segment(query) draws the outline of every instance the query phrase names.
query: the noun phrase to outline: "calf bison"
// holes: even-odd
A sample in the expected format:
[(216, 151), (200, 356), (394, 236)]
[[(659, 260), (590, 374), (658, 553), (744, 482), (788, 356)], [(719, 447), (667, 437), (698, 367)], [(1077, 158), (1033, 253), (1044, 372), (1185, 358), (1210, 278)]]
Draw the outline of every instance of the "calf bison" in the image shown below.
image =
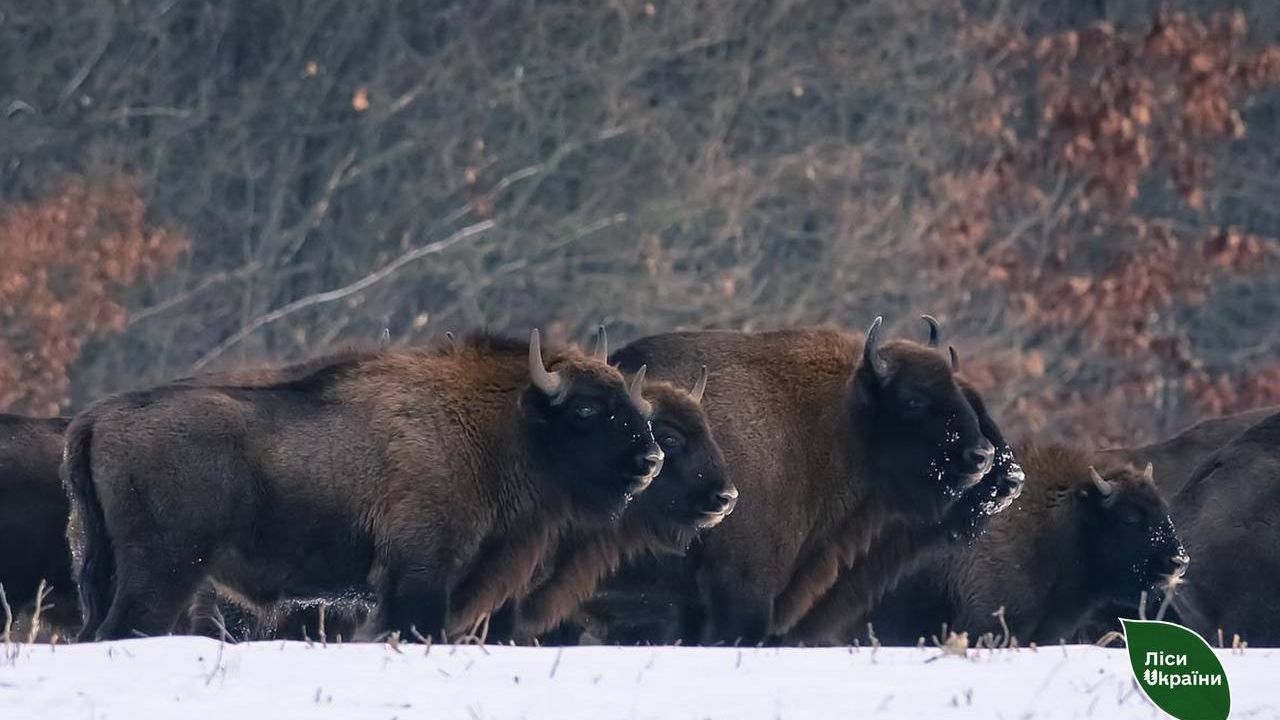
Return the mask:
[[(1002, 607), (1010, 634), (1021, 642), (1052, 643), (1071, 637), (1096, 608), (1109, 601), (1132, 601), (1142, 593), (1181, 576), (1189, 561), (1153, 480), (1151, 465), (1144, 472), (1127, 465), (1094, 470), (1091, 453), (1064, 445), (1021, 447), (1017, 454), (1027, 477), (1025, 489), (1014, 508), (991, 519), (986, 532), (969, 546), (954, 545), (930, 556), (923, 566), (878, 605), (869, 617), (881, 642), (905, 645), (941, 632), (943, 626), (975, 636), (987, 632), (1003, 632), (995, 613)], [(865, 626), (868, 617), (848, 617), (842, 641)]]
[(666, 455), (661, 471), (649, 489), (628, 508), (619, 524), (593, 531), (576, 531), (561, 539), (546, 565), (543, 579), (514, 605), (514, 636), (522, 641), (546, 635), (572, 616), (581, 604), (595, 594), (598, 585), (624, 561), (645, 554), (684, 554), (699, 532), (716, 526), (733, 511), (739, 493), (727, 476), (723, 456), (713, 438), (706, 417), (699, 406), (706, 384), (705, 367), (691, 393), (663, 381), (648, 382), (643, 394), (653, 407), (652, 424), (654, 435)]
[(498, 605), (527, 584), (551, 537), (565, 527), (609, 521), (658, 474), (663, 456), (639, 407), (643, 402), (605, 360), (570, 349), (553, 352), (545, 365), (536, 330), (527, 344), (485, 336), (468, 337), (453, 348), (391, 349), (330, 357), (250, 381), (175, 384), (105, 398), (75, 417), (68, 430), (64, 480), (72, 500), (69, 536), (84, 617), (82, 640), (168, 633), (205, 581), (251, 605), (370, 592), (378, 602), (373, 631), (444, 637), (456, 588), (465, 583)]
[(1171, 501), (1172, 514), (1194, 561), (1171, 602), (1179, 620), (1209, 638), (1222, 631), (1227, 639), (1236, 634), (1253, 646), (1280, 646), (1280, 559), (1274, 550), (1280, 542), (1274, 511), (1280, 511), (1280, 414), (1272, 414), (1206, 457)]
[[(961, 494), (979, 482), (992, 465), (994, 446), (981, 434), (976, 414), (960, 390), (947, 360), (933, 349), (910, 341), (879, 342), (879, 317), (863, 339), (825, 328), (753, 333), (718, 331), (670, 333), (636, 341), (613, 356), (626, 371), (645, 366), (656, 379), (679, 380), (707, 365), (713, 378), (702, 403), (742, 498), (735, 512), (696, 545), (682, 571), (695, 572), (703, 598), (690, 623), (693, 640), (712, 643), (757, 643), (779, 628), (778, 616), (801, 615), (807, 603), (831, 586), (841, 564), (849, 565), (885, 525), (902, 517), (937, 522)], [(774, 615), (779, 599), (785, 611)]]
[(65, 536), (69, 508), (58, 474), (62, 454), (63, 434), (70, 420), (63, 418), (34, 418), (0, 413), (0, 549), (0, 581), (12, 610), (19, 613), (32, 608), (41, 580), (45, 581), (49, 593), (45, 601), (53, 607), (42, 615), (44, 621), (64, 629), (78, 622), (75, 589), (71, 576), (71, 562)]

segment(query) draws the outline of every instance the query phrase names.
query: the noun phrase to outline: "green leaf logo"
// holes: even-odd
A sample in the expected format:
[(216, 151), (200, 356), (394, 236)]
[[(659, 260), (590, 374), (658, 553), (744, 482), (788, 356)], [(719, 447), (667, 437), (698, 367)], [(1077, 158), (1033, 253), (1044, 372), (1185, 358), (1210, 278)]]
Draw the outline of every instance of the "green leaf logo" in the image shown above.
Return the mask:
[(1140, 621), (1121, 619), (1132, 669), (1137, 683), (1144, 693), (1156, 706), (1178, 720), (1226, 720), (1230, 709), (1230, 696), (1228, 682), (1221, 662), (1203, 638), (1183, 626), (1163, 621)]

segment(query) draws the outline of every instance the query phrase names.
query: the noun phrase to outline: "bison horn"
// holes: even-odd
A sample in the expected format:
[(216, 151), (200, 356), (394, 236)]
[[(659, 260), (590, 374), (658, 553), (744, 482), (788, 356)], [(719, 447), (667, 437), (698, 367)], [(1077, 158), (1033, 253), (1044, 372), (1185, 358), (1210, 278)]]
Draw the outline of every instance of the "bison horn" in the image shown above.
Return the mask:
[(958, 354), (954, 346), (948, 346), (950, 358), (951, 366), (953, 373), (958, 373), (960, 370), (960, 364)]
[(384, 327), (380, 335), (378, 348), (381, 350), (385, 348), (390, 342), (390, 332), (388, 327)]
[(604, 363), (608, 363), (608, 347), (607, 336), (605, 327), (602, 323), (598, 328), (593, 351), (593, 357), (597, 360)]
[(701, 368), (699, 376), (690, 394), (691, 399), (696, 403), (700, 404), (704, 394), (708, 378), (708, 369), (704, 364)]
[(888, 375), (888, 365), (880, 351), (879, 338), (879, 330), (883, 322), (882, 316), (877, 316), (867, 331), (864, 347), (864, 361), (876, 377), (882, 380)]
[(647, 415), (650, 410), (650, 406), (643, 396), (643, 390), (644, 382), (647, 370), (647, 365), (641, 365), (633, 377), (629, 391), (630, 397), (634, 405)]
[(1148, 462), (1145, 467), (1143, 471), (1143, 477), (1146, 481), (1154, 483), (1154, 467), (1152, 463)]
[(920, 317), (928, 324), (928, 347), (933, 348), (937, 348), (939, 344), (940, 334), (940, 327), (937, 319), (930, 315), (925, 314)]
[(531, 334), (529, 345), (529, 371), (532, 384), (546, 395), (553, 396), (558, 395), (562, 389), (563, 381), (558, 372), (549, 372), (544, 365), (540, 345), (540, 332), (535, 328)]
[(1113, 493), (1115, 488), (1113, 484), (1099, 474), (1095, 467), (1091, 466), (1089, 468), (1091, 480), (1094, 484), (1103, 498), (1109, 498)]

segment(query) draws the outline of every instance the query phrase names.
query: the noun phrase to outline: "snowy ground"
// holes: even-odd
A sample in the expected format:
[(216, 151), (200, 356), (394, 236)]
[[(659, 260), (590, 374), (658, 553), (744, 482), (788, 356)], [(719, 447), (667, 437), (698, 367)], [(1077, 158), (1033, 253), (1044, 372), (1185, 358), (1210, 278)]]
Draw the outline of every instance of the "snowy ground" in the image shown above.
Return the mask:
[[(481, 718), (782, 718), (1162, 718), (1134, 686), (1124, 651), (1078, 646), (1000, 652), (970, 651), (968, 657), (944, 656), (936, 649), (870, 649), (566, 648), (443, 646), (333, 645), (271, 642), (223, 646), (202, 638), (163, 638), (94, 645), (9, 648), (0, 661), (0, 718), (119, 719), (172, 718), (229, 720), (306, 718), (364, 719)], [(1232, 690), (1232, 718), (1280, 718), (1280, 651), (1250, 650), (1244, 653), (1220, 652)]]

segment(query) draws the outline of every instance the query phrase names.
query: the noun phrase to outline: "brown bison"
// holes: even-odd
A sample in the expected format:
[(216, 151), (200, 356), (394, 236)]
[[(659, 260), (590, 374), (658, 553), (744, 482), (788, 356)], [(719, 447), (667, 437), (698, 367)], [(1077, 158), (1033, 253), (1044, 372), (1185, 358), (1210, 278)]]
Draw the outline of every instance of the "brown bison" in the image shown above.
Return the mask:
[(1255, 424), (1280, 412), (1280, 407), (1272, 406), (1202, 421), (1165, 440), (1139, 447), (1107, 449), (1097, 454), (1099, 462), (1125, 462), (1139, 467), (1148, 463), (1153, 463), (1159, 488), (1168, 498), (1176, 494), (1200, 463), (1209, 455)]
[(377, 597), (374, 631), (444, 636), (454, 590), (465, 583), (495, 607), (526, 586), (553, 533), (573, 524), (605, 522), (658, 473), (663, 456), (639, 407), (643, 402), (605, 360), (568, 349), (553, 353), (545, 365), (536, 331), (528, 344), (476, 335), (449, 349), (389, 350), (328, 358), (249, 382), (168, 385), (104, 398), (76, 417), (68, 430), (64, 478), (72, 500), (70, 538), (84, 616), (83, 639), (168, 633), (204, 582), (254, 605), (365, 592)]
[(1222, 631), (1228, 641), (1235, 633), (1254, 646), (1280, 646), (1280, 562), (1275, 550), (1280, 541), (1274, 510), (1280, 510), (1280, 414), (1272, 414), (1206, 457), (1171, 501), (1172, 515), (1194, 560), (1171, 602), (1179, 620), (1209, 638)]
[[(601, 581), (616, 570), (623, 561), (645, 554), (684, 554), (699, 532), (716, 526), (733, 511), (739, 493), (727, 476), (723, 456), (711, 433), (708, 422), (699, 404), (705, 390), (707, 375), (704, 367), (691, 393), (664, 381), (651, 381), (644, 386), (644, 397), (653, 406), (652, 422), (654, 436), (666, 454), (661, 472), (647, 492), (630, 505), (618, 524), (592, 531), (576, 531), (562, 538), (546, 563), (540, 580), (526, 596), (510, 606), (511, 635), (524, 641), (538, 637), (555, 640), (547, 635), (575, 614), (580, 604), (592, 597)], [(490, 638), (504, 639), (503, 633), (491, 633)], [(569, 631), (558, 636), (571, 639), (574, 633)]]
[(614, 355), (626, 371), (645, 365), (655, 378), (677, 380), (708, 366), (713, 380), (702, 403), (742, 498), (734, 514), (696, 545), (683, 569), (696, 574), (701, 593), (702, 630), (693, 639), (705, 642), (759, 642), (798, 616), (834, 582), (840, 565), (852, 564), (882, 527), (902, 517), (938, 522), (959, 496), (979, 482), (991, 467), (995, 448), (980, 432), (977, 417), (958, 386), (946, 359), (933, 349), (906, 340), (880, 344), (878, 317), (863, 340), (835, 330), (807, 329), (757, 333), (719, 331), (670, 333), (639, 340)]
[(65, 536), (68, 513), (68, 501), (57, 473), (62, 454), (63, 437), (69, 418), (34, 418), (0, 413), (0, 549), (0, 581), (12, 610), (17, 613), (32, 609), (41, 580), (45, 581), (49, 593), (45, 602), (53, 607), (41, 614), (44, 621), (64, 629), (78, 623), (75, 588), (71, 576), (71, 562)]
[[(1152, 478), (1151, 465), (1144, 472), (1127, 465), (1095, 471), (1091, 453), (1075, 448), (1053, 445), (1020, 448), (1017, 454), (1027, 476), (1024, 492), (1011, 510), (992, 518), (985, 533), (968, 546), (954, 545), (931, 556), (920, 569), (883, 600), (869, 616), (881, 643), (912, 644), (919, 638), (940, 634), (943, 626), (975, 636), (988, 632), (1003, 632), (995, 613), (1002, 607), (1010, 633), (1021, 642), (1052, 643), (1075, 636), (1076, 629), (1100, 606), (1110, 601), (1127, 601), (1182, 575), (1189, 561)], [(866, 628), (867, 617), (848, 617), (842, 635), (829, 638), (843, 640)]]
[[(972, 541), (985, 527), (990, 518), (1006, 509), (1021, 493), (1026, 476), (999, 428), (989, 414), (981, 397), (968, 383), (961, 381), (962, 390), (978, 417), (981, 431), (996, 447), (995, 464), (979, 485), (965, 493), (948, 512), (941, 523), (899, 522), (877, 537), (867, 552), (850, 567), (842, 568), (836, 583), (781, 639), (782, 643), (804, 645), (826, 644), (843, 637), (851, 618), (861, 618), (905, 577), (950, 543)], [(955, 352), (952, 348), (953, 368), (958, 369)]]

